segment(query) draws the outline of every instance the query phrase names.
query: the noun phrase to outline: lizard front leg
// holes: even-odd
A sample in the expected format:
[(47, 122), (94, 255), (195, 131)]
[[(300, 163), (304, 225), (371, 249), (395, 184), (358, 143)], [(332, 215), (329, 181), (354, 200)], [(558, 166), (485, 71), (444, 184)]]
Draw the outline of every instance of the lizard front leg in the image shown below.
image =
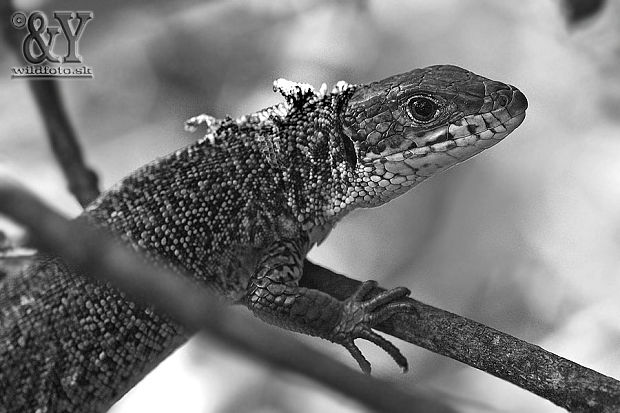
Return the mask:
[(324, 292), (299, 286), (305, 254), (305, 243), (295, 240), (278, 240), (267, 249), (250, 280), (244, 302), (258, 317), (271, 324), (291, 330), (323, 338), (342, 345), (350, 352), (365, 373), (370, 373), (371, 366), (353, 341), (360, 338), (373, 342), (387, 352), (405, 372), (408, 368), (407, 361), (396, 346), (372, 330), (374, 326), (386, 320), (396, 313), (415, 312), (414, 308), (398, 300), (409, 295), (410, 291), (403, 287), (392, 289), (367, 300), (366, 296), (377, 284), (373, 281), (364, 282), (357, 291), (345, 300), (341, 301)]

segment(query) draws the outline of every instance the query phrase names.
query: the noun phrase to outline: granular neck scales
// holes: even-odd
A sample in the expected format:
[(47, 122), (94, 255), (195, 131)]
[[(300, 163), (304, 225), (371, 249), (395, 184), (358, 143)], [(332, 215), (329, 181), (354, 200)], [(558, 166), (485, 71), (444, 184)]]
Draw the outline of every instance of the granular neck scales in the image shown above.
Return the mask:
[[(273, 86), (286, 97), (282, 104), (236, 119), (216, 119), (203, 114), (188, 121), (190, 129), (206, 124), (208, 135), (194, 144), (140, 168), (104, 194), (86, 209), (81, 218), (107, 229), (157, 264), (194, 278), (196, 283), (248, 308), (265, 321), (295, 331), (318, 336), (343, 345), (366, 372), (371, 366), (353, 342), (360, 337), (383, 348), (405, 370), (408, 364), (398, 349), (371, 329), (396, 313), (413, 310), (398, 300), (410, 292), (399, 287), (369, 300), (364, 297), (374, 284), (366, 281), (358, 292), (343, 302), (317, 290), (299, 287), (305, 255), (311, 247), (324, 238), (337, 220), (354, 208), (376, 206), (393, 199), (421, 181), (497, 143), (523, 121), (527, 102), (517, 88), (490, 80), (453, 66), (435, 66), (416, 70), (365, 85), (337, 84), (331, 92), (278, 79)], [(45, 258), (17, 278), (0, 285), (0, 362), (5, 368), (0, 371), (0, 412), (37, 411), (99, 411), (109, 406), (186, 339), (181, 328), (160, 314), (132, 303), (116, 290), (74, 273), (58, 258)]]

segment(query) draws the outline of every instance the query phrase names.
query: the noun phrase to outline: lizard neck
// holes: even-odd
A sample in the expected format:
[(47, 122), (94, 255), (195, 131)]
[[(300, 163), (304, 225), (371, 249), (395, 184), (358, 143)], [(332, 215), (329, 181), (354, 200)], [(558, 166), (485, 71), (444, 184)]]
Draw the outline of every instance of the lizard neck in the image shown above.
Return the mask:
[(352, 86), (344, 92), (330, 94), (287, 105), (286, 115), (274, 118), (273, 129), (263, 144), (264, 152), (272, 154), (268, 159), (279, 173), (285, 190), (288, 206), (294, 217), (304, 230), (308, 231), (316, 227), (331, 226), (354, 208), (353, 199), (350, 195), (355, 187), (355, 172), (357, 160), (353, 143), (342, 131), (339, 113), (356, 87)]

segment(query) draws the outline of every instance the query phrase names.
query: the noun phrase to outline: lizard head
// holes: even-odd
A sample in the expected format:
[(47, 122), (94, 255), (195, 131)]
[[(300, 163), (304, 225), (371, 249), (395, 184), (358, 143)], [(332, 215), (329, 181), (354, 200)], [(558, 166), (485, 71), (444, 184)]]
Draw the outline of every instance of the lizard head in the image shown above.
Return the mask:
[(349, 162), (353, 164), (355, 184), (349, 191), (348, 198), (358, 205), (367, 207), (380, 205), (398, 196), (425, 179), (473, 156), (497, 143), (519, 126), (524, 119), (528, 101), (516, 87), (485, 78), (455, 66), (432, 66), (422, 69), (418, 69), (365, 85), (358, 85), (341, 110), (340, 120), (342, 127), (344, 148)]

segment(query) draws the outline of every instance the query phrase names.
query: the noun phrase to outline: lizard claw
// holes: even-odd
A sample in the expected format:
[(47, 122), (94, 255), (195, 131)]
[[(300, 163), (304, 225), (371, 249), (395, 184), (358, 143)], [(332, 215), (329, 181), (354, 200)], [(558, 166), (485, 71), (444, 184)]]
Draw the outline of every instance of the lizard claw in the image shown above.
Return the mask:
[(378, 284), (374, 281), (365, 281), (351, 297), (344, 301), (341, 319), (334, 329), (331, 339), (335, 342), (343, 345), (351, 354), (358, 363), (362, 371), (369, 374), (371, 370), (371, 365), (354, 343), (354, 339), (361, 338), (367, 340), (377, 345), (389, 354), (405, 373), (408, 369), (407, 361), (398, 348), (389, 341), (371, 329), (397, 313), (407, 313), (416, 312), (415, 308), (406, 303), (397, 301), (410, 295), (410, 289), (400, 287), (385, 291), (367, 300), (365, 298)]

